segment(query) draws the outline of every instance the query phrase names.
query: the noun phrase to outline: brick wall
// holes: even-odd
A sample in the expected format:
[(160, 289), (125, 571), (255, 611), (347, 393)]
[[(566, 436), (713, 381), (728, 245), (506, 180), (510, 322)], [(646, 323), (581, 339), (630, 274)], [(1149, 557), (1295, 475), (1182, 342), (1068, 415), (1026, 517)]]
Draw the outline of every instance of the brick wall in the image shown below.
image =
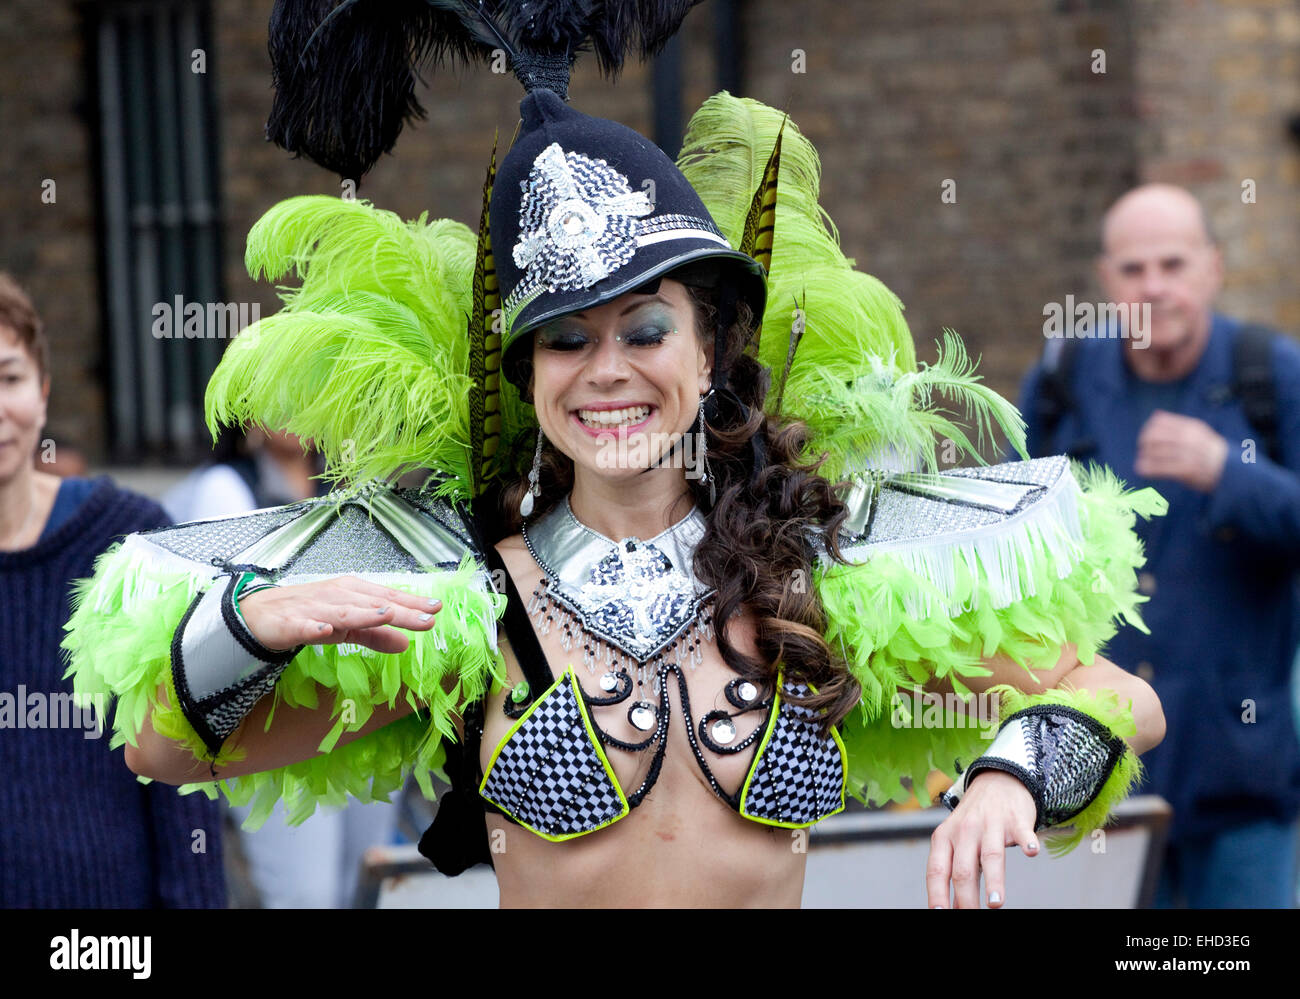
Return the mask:
[[(1220, 303), (1224, 311), (1300, 333), (1300, 284), (1294, 278), (1300, 246), (1300, 146), (1288, 135), (1287, 119), (1300, 111), (1300, 5), (1291, 0), (1152, 0), (1138, 5), (1136, 24), (1142, 57), (1137, 78), (1141, 124), (1139, 150), (1142, 179), (1180, 183), (1202, 200), (1225, 254), (1226, 284)], [(1254, 181), (1256, 202), (1243, 203), (1243, 181)]]
[[(1097, 296), (1091, 275), (1100, 216), (1115, 197), (1143, 178), (1185, 183), (1204, 200), (1228, 256), (1224, 309), (1300, 331), (1300, 290), (1290, 278), (1300, 245), (1300, 148), (1285, 135), (1285, 118), (1300, 109), (1300, 13), (1294, 0), (980, 0), (861, 0), (753, 1), (742, 5), (743, 93), (786, 108), (822, 152), (824, 203), (839, 225), (844, 249), (901, 295), (923, 359), (934, 357), (932, 341), (948, 325), (965, 336), (993, 387), (1010, 394), (1041, 347), (1042, 307), (1069, 294)], [(93, 179), (84, 61), (72, 2), (15, 0), (0, 9), (0, 151), (7, 198), (0, 220), (0, 261), (31, 286), (57, 338), (52, 429), (104, 457)], [(221, 0), (213, 5), (215, 39), (208, 74), (219, 112), (227, 300), (258, 302), (264, 314), (276, 306), (273, 289), (252, 283), (243, 272), (242, 247), (249, 226), (276, 200), (297, 193), (339, 193), (337, 178), (264, 142), (263, 125), (270, 101), (266, 27), (271, 0)], [(424, 98), (429, 118), (411, 127), (358, 193), (407, 217), (425, 210), (473, 224), (494, 128), (506, 146), (515, 128), (520, 91), (512, 77), (480, 69), (432, 73)], [(650, 130), (647, 70), (632, 64), (616, 88), (599, 79), (586, 59), (571, 86), (576, 106)], [(684, 34), (685, 115), (716, 88), (709, 4), (691, 13)], [(59, 185), (56, 205), (40, 204), (40, 181), (52, 175)], [(1256, 180), (1256, 204), (1241, 203), (1241, 181)], [(955, 204), (940, 199), (945, 179), (955, 182)], [(1096, 49), (1105, 52), (1106, 73), (1092, 72)]]
[[(948, 326), (962, 334), (993, 386), (1013, 394), (1020, 375), (1041, 347), (1042, 305), (1079, 289), (1095, 246), (1095, 218), (1134, 178), (1131, 90), (1133, 58), (1125, 4), (1073, 11), (1070, 4), (1009, 2), (837, 3), (816, 1), (797, 5), (766, 3), (753, 6), (749, 21), (748, 92), (759, 99), (786, 106), (821, 152), (824, 170), (823, 201), (839, 225), (844, 251), (901, 295), (921, 359), (934, 358), (933, 340)], [(1107, 50), (1107, 73), (1090, 73), (1091, 51)], [(791, 50), (806, 51), (806, 73), (791, 72)], [(945, 180), (954, 181), (955, 203), (942, 201)]]
[[(78, 18), (71, 3), (22, 1), (0, 4), (0, 179), (3, 183), (3, 209), (0, 213), (0, 268), (11, 272), (27, 289), (44, 319), (51, 344), (51, 393), (47, 437), (96, 457), (103, 453), (106, 375), (101, 368), (96, 234), (95, 175), (91, 161), (89, 120), (94, 116)], [(54, 181), (52, 204), (41, 200), (45, 181)]]

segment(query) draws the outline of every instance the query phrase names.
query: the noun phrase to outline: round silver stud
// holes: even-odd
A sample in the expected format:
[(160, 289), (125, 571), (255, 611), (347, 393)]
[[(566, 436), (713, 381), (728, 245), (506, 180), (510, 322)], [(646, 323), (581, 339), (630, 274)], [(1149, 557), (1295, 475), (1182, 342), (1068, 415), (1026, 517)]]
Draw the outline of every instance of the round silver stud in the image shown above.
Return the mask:
[(737, 688), (737, 693), (740, 698), (747, 703), (753, 701), (757, 698), (758, 694), (757, 688), (750, 682), (747, 681), (740, 684)]
[(647, 702), (636, 702), (629, 711), (629, 719), (636, 728), (642, 731), (648, 731), (655, 727), (657, 719), (657, 712), (655, 706)]
[(711, 728), (711, 736), (714, 741), (719, 744), (726, 744), (731, 742), (736, 737), (737, 731), (735, 725), (730, 719), (724, 718), (714, 722)]
[(599, 684), (602, 690), (606, 692), (612, 692), (618, 688), (618, 678), (616, 674), (612, 672), (606, 672), (600, 677)]

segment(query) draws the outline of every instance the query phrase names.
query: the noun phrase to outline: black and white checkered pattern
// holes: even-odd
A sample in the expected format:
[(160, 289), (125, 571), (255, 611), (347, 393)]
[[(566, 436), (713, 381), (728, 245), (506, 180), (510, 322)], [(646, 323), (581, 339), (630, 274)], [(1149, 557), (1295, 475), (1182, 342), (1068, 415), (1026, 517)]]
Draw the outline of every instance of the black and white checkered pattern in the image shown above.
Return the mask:
[[(779, 716), (772, 733), (754, 767), (748, 791), (740, 807), (741, 814), (749, 818), (792, 824), (811, 824), (843, 808), (844, 763), (839, 746), (831, 736), (821, 737), (812, 710), (782, 700)], [(786, 683), (785, 691), (803, 697), (810, 693), (806, 685)]]
[(1064, 823), (1088, 807), (1097, 796), (1123, 752), (1123, 742), (1099, 722), (1082, 713), (1063, 710), (1041, 709), (1028, 717), (1024, 732), (1031, 758), (1035, 760), (1042, 785), (1042, 820), (1047, 827)]
[(481, 793), (524, 826), (553, 837), (570, 837), (593, 831), (625, 815), (630, 810), (604, 767), (584, 725), (571, 675), (567, 675), (536, 706), (501, 748), (486, 778)]
[(1057, 704), (1036, 704), (1012, 714), (1004, 721), (997, 737), (940, 799), (949, 809), (956, 809), (969, 783), (981, 772), (991, 769), (1009, 773), (1022, 782), (1033, 796), (1037, 807), (1036, 830), (1065, 824), (1093, 803), (1125, 751), (1125, 743), (1101, 722), (1075, 708)]
[(239, 681), (209, 697), (197, 702), (196, 709), (202, 716), (211, 732), (223, 743), (240, 725), (258, 702), (273, 690), (276, 681), (285, 668), (284, 664), (268, 664), (246, 679)]

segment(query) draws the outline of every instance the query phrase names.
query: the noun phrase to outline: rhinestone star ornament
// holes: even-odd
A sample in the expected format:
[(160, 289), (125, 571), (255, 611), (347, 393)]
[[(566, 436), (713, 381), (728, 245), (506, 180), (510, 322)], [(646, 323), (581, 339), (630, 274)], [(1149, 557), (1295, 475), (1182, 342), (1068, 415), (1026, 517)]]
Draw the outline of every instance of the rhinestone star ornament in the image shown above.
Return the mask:
[[(634, 537), (625, 539), (591, 570), (589, 581), (582, 586), (580, 596), (588, 608), (589, 618), (604, 631), (634, 635), (640, 642), (653, 642), (663, 630), (683, 626), (694, 617), (694, 585), (690, 578), (674, 569), (669, 559), (654, 545)], [(657, 725), (659, 708), (643, 695), (629, 707), (628, 719), (640, 731), (649, 731)]]
[(521, 182), (520, 233), (512, 258), (527, 273), (512, 297), (524, 298), (544, 288), (551, 293), (586, 288), (603, 279), (634, 256), (640, 218), (651, 214), (654, 208), (644, 191), (632, 191), (627, 178), (600, 159), (592, 159), (576, 152), (566, 152), (555, 142), (539, 153), (526, 180)]

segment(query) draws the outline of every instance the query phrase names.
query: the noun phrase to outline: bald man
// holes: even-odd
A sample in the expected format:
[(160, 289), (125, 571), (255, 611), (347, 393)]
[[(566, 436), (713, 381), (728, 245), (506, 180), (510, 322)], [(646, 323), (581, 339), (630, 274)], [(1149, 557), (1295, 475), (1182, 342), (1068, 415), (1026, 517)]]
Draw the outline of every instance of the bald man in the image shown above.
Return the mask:
[[(1181, 188), (1151, 183), (1124, 194), (1105, 215), (1097, 272), (1106, 302), (1116, 305), (1117, 327), (1091, 329), (1087, 338), (1053, 339), (1023, 385), (1021, 403), (1034, 456), (1063, 453), (1106, 464), (1132, 487), (1153, 486), (1170, 502), (1168, 515), (1137, 526), (1149, 559), (1139, 577), (1149, 635), (1125, 626), (1109, 646), (1108, 656), (1148, 680), (1160, 696), (1169, 729), (1164, 743), (1145, 756), (1149, 790), (1167, 798), (1176, 810), (1156, 904), (1198, 907), (1294, 907), (1300, 783), (1300, 754), (1290, 697), (1291, 668), (1300, 633), (1294, 578), (1300, 566), (1300, 346), (1285, 336), (1248, 334), (1240, 322), (1213, 311), (1223, 280), (1223, 262), (1198, 201)], [(1235, 382), (1243, 338), (1255, 344), (1276, 411), (1274, 447), (1267, 447), (1266, 427), (1248, 420), (1245, 393)]]

